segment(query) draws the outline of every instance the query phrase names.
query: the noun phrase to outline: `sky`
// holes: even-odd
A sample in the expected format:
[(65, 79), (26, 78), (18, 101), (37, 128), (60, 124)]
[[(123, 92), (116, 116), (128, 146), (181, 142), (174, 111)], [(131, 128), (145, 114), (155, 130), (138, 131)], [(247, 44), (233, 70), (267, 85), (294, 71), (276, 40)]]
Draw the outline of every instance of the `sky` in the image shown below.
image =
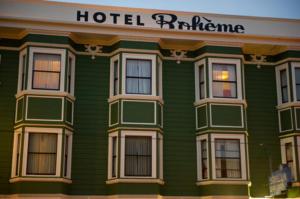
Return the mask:
[(145, 8), (167, 10), (183, 11), (205, 13), (227, 14), (234, 15), (257, 16), (279, 18), (300, 19), (300, 0), (55, 0), (53, 1), (71, 2), (87, 4), (105, 5), (114, 6), (128, 7), (139, 8)]

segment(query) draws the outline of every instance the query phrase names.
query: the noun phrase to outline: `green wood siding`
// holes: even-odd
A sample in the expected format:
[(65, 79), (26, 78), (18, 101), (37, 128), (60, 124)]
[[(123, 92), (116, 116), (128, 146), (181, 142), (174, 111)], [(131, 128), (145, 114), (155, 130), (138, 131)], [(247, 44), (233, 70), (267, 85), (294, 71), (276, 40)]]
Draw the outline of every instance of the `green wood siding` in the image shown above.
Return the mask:
[(291, 109), (286, 109), (288, 110), (279, 111), (280, 117), (281, 131), (292, 130), (293, 127), (292, 124), (293, 126), (292, 122)]
[(241, 113), (242, 106), (223, 105), (211, 104), (210, 109), (211, 107), (211, 114), (212, 122), (211, 120), (212, 125), (221, 126), (225, 126), (240, 127), (243, 125), (242, 114), (244, 113)]
[(61, 98), (50, 98), (32, 97), (28, 96), (27, 119), (48, 120), (62, 120), (62, 103), (63, 99)]
[(123, 122), (132, 123), (143, 123), (147, 124), (150, 123), (155, 123), (155, 109), (156, 103), (154, 102), (148, 102), (128, 101), (122, 101)]

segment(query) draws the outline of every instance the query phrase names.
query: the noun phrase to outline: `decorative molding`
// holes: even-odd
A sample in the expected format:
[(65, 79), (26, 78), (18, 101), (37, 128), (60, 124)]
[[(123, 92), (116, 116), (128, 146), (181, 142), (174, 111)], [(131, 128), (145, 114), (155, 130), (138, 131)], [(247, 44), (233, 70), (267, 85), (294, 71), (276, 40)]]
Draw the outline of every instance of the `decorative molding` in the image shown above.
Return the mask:
[(198, 181), (196, 184), (197, 186), (206, 185), (218, 185), (216, 184), (225, 185), (248, 185), (249, 183), (249, 181), (241, 180), (206, 180), (202, 181)]
[(177, 50), (173, 49), (175, 50), (170, 50), (171, 54), (172, 55), (170, 56), (175, 58), (177, 62), (175, 63), (179, 64), (180, 64), (180, 63), (182, 59), (187, 57), (186, 55), (187, 51), (183, 50)]
[(85, 45), (84, 45), (86, 49), (85, 51), (91, 54), (91, 58), (94, 59), (95, 59), (95, 56), (100, 54), (101, 52), (102, 54), (102, 50), (103, 46), (99, 45), (87, 44)]
[(13, 178), (9, 179), (10, 184), (11, 183), (20, 182), (60, 182), (70, 184), (73, 182), (71, 181), (73, 180), (64, 178), (50, 177), (45, 178), (41, 177), (15, 177), (17, 178)]
[(252, 55), (250, 55), (252, 59), (250, 60), (253, 62), (256, 64), (257, 64), (257, 68), (259, 69), (261, 68), (261, 64), (264, 64), (266, 61), (266, 57), (268, 56), (254, 54)]
[(116, 179), (108, 180), (107, 179), (106, 184), (110, 184), (123, 183), (152, 183), (157, 184), (164, 185), (164, 181), (160, 179), (132, 179), (122, 178), (118, 178), (120, 179)]

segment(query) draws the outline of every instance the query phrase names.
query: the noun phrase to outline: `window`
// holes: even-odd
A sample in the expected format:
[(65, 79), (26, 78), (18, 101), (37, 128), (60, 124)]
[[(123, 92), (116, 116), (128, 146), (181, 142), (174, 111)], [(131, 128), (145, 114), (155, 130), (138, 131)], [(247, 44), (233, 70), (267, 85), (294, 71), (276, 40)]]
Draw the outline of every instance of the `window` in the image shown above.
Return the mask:
[(201, 174), (202, 174), (201, 178), (203, 179), (207, 179), (208, 177), (207, 159), (207, 140), (201, 140), (201, 170), (202, 168)]
[(214, 64), (212, 65), (213, 75), (213, 89), (212, 87), (213, 93), (213, 97), (233, 98), (237, 98), (237, 87), (236, 70), (235, 65), (221, 64)]
[(291, 62), (292, 70), (292, 82), (293, 88), (292, 86), (293, 90), (294, 102), (299, 101), (300, 101), (300, 62)]
[(208, 146), (208, 136), (207, 134), (205, 135), (201, 135), (197, 137), (197, 169), (198, 181), (207, 180), (209, 177), (209, 165)]
[(116, 177), (117, 175), (116, 176), (117, 168), (117, 137), (113, 137), (112, 140), (112, 155), (111, 153), (112, 157), (112, 177)]
[(115, 96), (120, 94), (119, 91), (120, 80), (119, 73), (119, 66), (120, 62), (119, 59), (119, 55), (115, 55), (115, 56), (111, 58), (110, 63), (110, 97)]
[(61, 64), (60, 59), (61, 61), (61, 56), (57, 54), (34, 53), (33, 58), (34, 62), (33, 67), (33, 73), (32, 88), (34, 89), (55, 90), (59, 90), (60, 86), (60, 82)]
[(239, 140), (231, 139), (215, 139), (215, 155), (216, 173), (216, 177), (219, 178), (240, 178), (241, 176), (241, 171), (240, 164), (241, 166), (240, 159), (240, 145)]
[(299, 68), (295, 68), (295, 83), (296, 91), (297, 101), (300, 101), (300, 68), (298, 67)]
[(276, 77), (277, 93), (277, 97), (278, 105), (285, 103), (290, 102), (290, 93), (289, 88), (290, 90), (289, 83), (289, 73), (288, 64), (284, 64), (277, 66), (275, 70), (276, 70)]
[(27, 56), (26, 49), (22, 51), (21, 51), (20, 55), (19, 64), (18, 84), (18, 91), (21, 91), (27, 89), (25, 88), (26, 76), (26, 66)]
[(205, 76), (204, 71), (204, 65), (201, 65), (199, 68), (199, 99), (203, 99), (205, 98), (204, 91), (205, 93), (205, 89), (204, 85), (205, 87), (204, 80)]
[(282, 70), (280, 72), (280, 79), (281, 95), (282, 103), (288, 102), (288, 89), (287, 76), (286, 69)]
[(12, 177), (16, 177), (20, 175), (19, 173), (20, 171), (20, 166), (21, 148), (22, 138), (21, 134), (22, 130), (21, 129), (17, 129), (14, 134), (13, 150), (12, 161), (12, 170), (11, 175)]
[(57, 135), (55, 134), (41, 133), (29, 133), (28, 148), (27, 165), (26, 174), (29, 175), (55, 175), (56, 173), (57, 148)]
[(71, 171), (72, 149), (72, 132), (65, 130), (64, 148), (64, 161), (63, 159), (64, 167), (64, 172), (63, 176), (70, 179), (71, 177)]
[(285, 145), (286, 158), (286, 162), (287, 166), (291, 169), (292, 175), (293, 176), (294, 176), (293, 171), (293, 147), (291, 142), (287, 143)]
[(66, 72), (66, 92), (70, 93), (70, 94), (74, 95), (74, 90), (75, 74), (75, 56), (70, 52), (68, 52), (68, 62)]
[(247, 169), (246, 165), (248, 160), (246, 158), (247, 140), (244, 135), (240, 134), (211, 134), (211, 150), (212, 156), (211, 154), (212, 162), (212, 179), (223, 180), (247, 180)]
[(125, 176), (146, 176), (151, 177), (152, 167), (151, 169), (152, 163), (152, 137), (150, 136), (126, 136), (125, 139)]
[[(161, 96), (159, 89), (161, 83), (160, 81), (159, 74), (157, 74), (157, 70), (161, 70), (156, 68), (157, 66), (157, 59), (158, 59), (156, 55), (144, 54), (135, 54), (123, 53), (122, 56), (122, 94), (127, 95), (140, 95), (157, 96), (158, 92)], [(159, 85), (157, 85), (157, 79), (158, 81)]]
[(142, 94), (151, 95), (151, 60), (126, 59), (126, 94)]
[(234, 99), (243, 100), (243, 92), (242, 87), (243, 89), (242, 74), (242, 70), (241, 59), (215, 58), (208, 58), (209, 80), (209, 98), (213, 98), (230, 100)]
[[(292, 176), (295, 181), (297, 181), (297, 176), (296, 161), (296, 157), (295, 150), (299, 147), (295, 147), (297, 142), (295, 142), (294, 137), (288, 137), (280, 140), (281, 149), (281, 153), (282, 163), (287, 165), (290, 168)], [(299, 137), (298, 137), (297, 138), (298, 143), (300, 139)]]
[(206, 76), (205, 59), (204, 59), (195, 63), (195, 100), (201, 100), (206, 98)]
[(118, 60), (117, 60), (115, 61), (114, 62), (114, 71), (113, 86), (113, 93), (114, 95), (118, 95), (119, 92), (118, 91), (119, 85), (118, 87), (119, 82), (119, 78), (117, 77), (119, 77), (118, 73), (119, 73), (118, 67), (119, 63), (118, 65)]

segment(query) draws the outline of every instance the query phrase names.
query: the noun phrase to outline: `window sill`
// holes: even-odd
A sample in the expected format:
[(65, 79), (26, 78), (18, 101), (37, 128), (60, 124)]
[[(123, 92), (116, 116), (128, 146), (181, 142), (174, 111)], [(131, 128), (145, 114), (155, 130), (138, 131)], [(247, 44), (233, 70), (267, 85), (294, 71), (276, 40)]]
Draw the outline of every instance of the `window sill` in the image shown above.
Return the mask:
[(198, 106), (206, 103), (219, 103), (236, 104), (243, 104), (247, 109), (247, 104), (246, 100), (237, 99), (233, 99), (219, 98), (206, 98), (204, 99), (195, 101), (194, 104), (194, 106)]
[(68, 184), (71, 184), (72, 182), (72, 180), (71, 179), (61, 178), (50, 177), (46, 178), (40, 177), (17, 177), (9, 179), (10, 184), (11, 183), (22, 182), (60, 182)]
[(277, 109), (281, 109), (294, 106), (300, 106), (300, 102), (298, 101), (294, 101), (296, 102), (289, 102), (277, 105), (276, 109), (277, 107)]
[(164, 185), (164, 181), (161, 179), (132, 179), (124, 178), (126, 179), (122, 178), (123, 179), (117, 178), (119, 179), (110, 179), (106, 181), (106, 184), (110, 184), (123, 183), (144, 183), (155, 184)]
[(231, 185), (248, 185), (249, 183), (249, 181), (245, 180), (239, 180), (229, 179), (225, 179), (223, 180), (207, 180), (199, 181), (195, 184), (198, 186), (205, 185), (217, 185), (215, 184), (224, 185), (224, 184)]
[(122, 99), (127, 99), (131, 100), (129, 99), (136, 100), (154, 100), (158, 101), (162, 104), (164, 104), (164, 103), (163, 99), (159, 96), (143, 95), (117, 95), (115, 96), (111, 96), (108, 100), (109, 104), (110, 103), (117, 100)]
[(72, 95), (70, 93), (58, 91), (53, 91), (37, 90), (22, 90), (24, 91), (20, 91), (14, 96), (17, 98), (18, 98), (26, 94), (33, 95), (39, 95), (52, 96), (56, 96), (67, 97), (72, 100), (75, 101), (76, 98)]

